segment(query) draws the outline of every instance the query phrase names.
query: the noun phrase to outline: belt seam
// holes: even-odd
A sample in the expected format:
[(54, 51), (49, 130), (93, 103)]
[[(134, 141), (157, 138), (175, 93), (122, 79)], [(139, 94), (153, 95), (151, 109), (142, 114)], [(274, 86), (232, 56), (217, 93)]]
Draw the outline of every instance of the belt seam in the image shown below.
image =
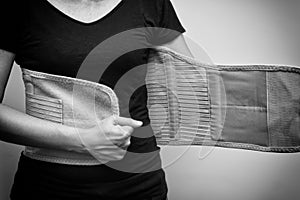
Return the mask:
[(268, 146), (270, 147), (272, 146), (271, 141), (271, 133), (269, 127), (270, 123), (270, 119), (269, 104), (269, 80), (268, 82), (269, 76), (269, 72), (266, 72), (266, 89), (267, 105), (267, 113), (266, 111), (267, 119), (267, 126), (268, 142)]
[(278, 64), (233, 64), (229, 65), (223, 64), (215, 64), (215, 65), (207, 63), (201, 62), (195, 59), (174, 51), (167, 47), (161, 46), (154, 47), (159, 51), (166, 53), (172, 56), (177, 59), (181, 60), (190, 64), (209, 69), (212, 69), (218, 71), (223, 71), (221, 70), (230, 71), (237, 71), (235, 70), (244, 71), (257, 71), (257, 70), (261, 71), (265, 71), (267, 70), (272, 71), (276, 71), (295, 72), (300, 74), (300, 67), (294, 65)]
[(26, 152), (26, 150), (25, 149), (24, 155), (28, 157), (33, 159), (45, 161), (53, 163), (57, 163), (71, 165), (99, 165), (100, 163), (95, 159), (82, 159), (64, 158), (58, 157), (51, 155), (46, 155), (48, 156), (41, 155), (37, 153), (31, 154)]
[(293, 153), (298, 153), (300, 150), (300, 146), (290, 147), (266, 147), (258, 145), (253, 144), (237, 143), (216, 141), (210, 140), (212, 141), (192, 141), (194, 142), (186, 141), (168, 141), (157, 143), (160, 145), (178, 146), (179, 145), (200, 145), (205, 144), (205, 146), (214, 146), (219, 147), (230, 148), (241, 149), (258, 151), (262, 152), (266, 152)]

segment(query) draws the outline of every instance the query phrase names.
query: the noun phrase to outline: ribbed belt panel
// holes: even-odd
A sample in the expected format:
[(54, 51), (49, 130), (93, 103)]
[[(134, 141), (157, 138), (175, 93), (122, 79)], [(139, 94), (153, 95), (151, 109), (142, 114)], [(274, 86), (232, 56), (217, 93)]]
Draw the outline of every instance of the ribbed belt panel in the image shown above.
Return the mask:
[(172, 140), (176, 141), (181, 140), (187, 143), (191, 142), (198, 138), (209, 136), (210, 128), (210, 107), (208, 93), (208, 85), (205, 70), (200, 68), (200, 70), (188, 65), (187, 63), (178, 61), (177, 59), (176, 64), (170, 55), (162, 55), (163, 62), (156, 61), (157, 56), (151, 56), (152, 60), (148, 61), (154, 63), (148, 65), (148, 71), (146, 79), (146, 83), (148, 92), (148, 108), (150, 112), (150, 117), (154, 131), (159, 143), (168, 142)]

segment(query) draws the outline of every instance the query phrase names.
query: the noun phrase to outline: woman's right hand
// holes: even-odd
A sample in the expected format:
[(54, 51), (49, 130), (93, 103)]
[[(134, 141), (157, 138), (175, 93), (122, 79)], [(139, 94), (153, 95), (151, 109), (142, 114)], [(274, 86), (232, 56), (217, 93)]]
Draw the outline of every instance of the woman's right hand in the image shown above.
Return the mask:
[(135, 128), (141, 127), (142, 122), (130, 118), (126, 118), (113, 115), (109, 117), (99, 121), (98, 120), (98, 124), (90, 128), (82, 130), (78, 130), (78, 133), (83, 146), (83, 151), (87, 151), (93, 155), (96, 159), (102, 163), (105, 163), (111, 161), (117, 160), (121, 160), (125, 156), (127, 148), (130, 144), (131, 135)]

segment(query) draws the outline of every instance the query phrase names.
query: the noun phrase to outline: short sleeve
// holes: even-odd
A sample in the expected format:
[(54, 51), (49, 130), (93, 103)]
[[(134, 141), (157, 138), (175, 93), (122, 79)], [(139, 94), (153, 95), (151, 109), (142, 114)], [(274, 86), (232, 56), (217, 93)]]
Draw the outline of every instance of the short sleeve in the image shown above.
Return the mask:
[(154, 45), (158, 45), (166, 43), (171, 41), (181, 34), (186, 31), (181, 23), (173, 6), (170, 0), (143, 0), (148, 1), (144, 6), (144, 14), (146, 25), (151, 28), (150, 34), (148, 40), (150, 42)]
[(1, 2), (0, 11), (1, 26), (0, 37), (0, 49), (8, 51), (14, 53), (16, 53), (17, 49), (17, 37), (18, 33), (17, 26), (17, 20), (19, 13), (18, 14), (18, 9), (14, 6), (12, 4), (13, 1), (3, 1)]

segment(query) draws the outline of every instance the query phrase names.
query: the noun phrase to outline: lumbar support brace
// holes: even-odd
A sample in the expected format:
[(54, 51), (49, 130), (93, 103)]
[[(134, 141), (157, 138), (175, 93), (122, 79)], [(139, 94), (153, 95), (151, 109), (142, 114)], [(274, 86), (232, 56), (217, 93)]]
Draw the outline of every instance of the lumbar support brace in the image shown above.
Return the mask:
[[(195, 59), (184, 56), (165, 47), (157, 47), (150, 55), (147, 69), (146, 82), (148, 93), (148, 100), (147, 105), (151, 122), (151, 126), (157, 139), (158, 144), (165, 145), (197, 145), (216, 146), (264, 151), (281, 152), (298, 152), (300, 148), (300, 68), (295, 66), (273, 65), (216, 65), (203, 63)], [(24, 82), (26, 90), (26, 113), (33, 116), (59, 123), (82, 128), (94, 125), (97, 119), (102, 119), (109, 116), (120, 114), (117, 95), (109, 87), (95, 82), (34, 71), (22, 68)], [(25, 153), (29, 156), (43, 160), (71, 164), (99, 164), (92, 156), (50, 150), (27, 147)]]

